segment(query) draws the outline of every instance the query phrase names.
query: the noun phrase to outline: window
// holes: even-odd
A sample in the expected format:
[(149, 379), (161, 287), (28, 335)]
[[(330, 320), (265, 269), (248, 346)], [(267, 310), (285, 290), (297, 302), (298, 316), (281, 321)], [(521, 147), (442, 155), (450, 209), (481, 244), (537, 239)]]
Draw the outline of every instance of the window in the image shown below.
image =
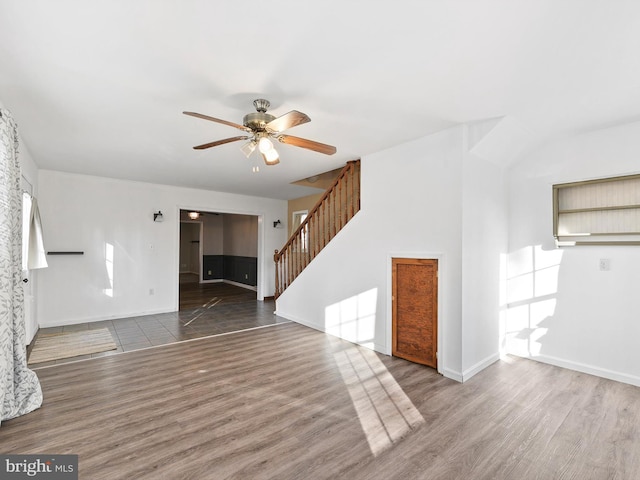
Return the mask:
[(32, 199), (30, 194), (26, 192), (23, 192), (23, 201), (22, 224), (22, 271), (28, 271), (28, 256), (30, 236), (30, 227)]
[(554, 236), (558, 246), (588, 245), (640, 245), (640, 175), (633, 175), (570, 183), (553, 185), (554, 229)]
[(291, 234), (293, 234), (302, 223), (303, 223), (307, 216), (308, 212), (307, 210), (299, 210), (301, 211), (296, 211), (292, 212), (292, 219)]
[[(307, 218), (308, 212), (307, 210), (301, 210), (292, 212), (292, 221), (291, 234), (293, 234)], [(308, 251), (308, 239), (306, 227), (301, 232), (302, 243), (301, 247), (302, 251)]]

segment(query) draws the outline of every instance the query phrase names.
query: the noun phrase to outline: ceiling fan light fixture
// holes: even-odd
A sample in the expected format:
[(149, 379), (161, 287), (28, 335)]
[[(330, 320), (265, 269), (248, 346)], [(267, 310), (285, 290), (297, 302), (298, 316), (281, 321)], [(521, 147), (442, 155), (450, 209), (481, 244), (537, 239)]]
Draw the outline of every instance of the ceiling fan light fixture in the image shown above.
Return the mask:
[(278, 164), (280, 161), (278, 152), (274, 149), (272, 147), (272, 149), (262, 154), (265, 164), (269, 165), (269, 166)]
[(254, 140), (252, 140), (247, 143), (241, 147), (241, 150), (244, 154), (248, 159), (255, 149), (258, 143)]
[(261, 137), (258, 143), (258, 147), (261, 153), (264, 154), (274, 149), (273, 143), (266, 137)]

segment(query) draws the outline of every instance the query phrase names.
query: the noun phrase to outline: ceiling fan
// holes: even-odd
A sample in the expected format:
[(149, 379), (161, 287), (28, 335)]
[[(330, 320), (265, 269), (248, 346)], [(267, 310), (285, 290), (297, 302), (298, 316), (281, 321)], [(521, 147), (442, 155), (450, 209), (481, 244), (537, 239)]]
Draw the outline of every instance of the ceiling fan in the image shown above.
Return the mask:
[(244, 116), (242, 125), (202, 114), (185, 111), (184, 114), (234, 127), (247, 133), (248, 135), (236, 136), (192, 147), (199, 150), (242, 140), (250, 140), (240, 148), (248, 158), (257, 147), (267, 165), (274, 165), (279, 163), (279, 155), (273, 145), (272, 138), (282, 143), (307, 149), (328, 155), (336, 154), (336, 147), (318, 142), (290, 135), (282, 134), (284, 130), (309, 122), (310, 118), (304, 113), (294, 110), (279, 117), (276, 117), (266, 112), (271, 103), (263, 98), (252, 101), (256, 109), (256, 113), (250, 113)]

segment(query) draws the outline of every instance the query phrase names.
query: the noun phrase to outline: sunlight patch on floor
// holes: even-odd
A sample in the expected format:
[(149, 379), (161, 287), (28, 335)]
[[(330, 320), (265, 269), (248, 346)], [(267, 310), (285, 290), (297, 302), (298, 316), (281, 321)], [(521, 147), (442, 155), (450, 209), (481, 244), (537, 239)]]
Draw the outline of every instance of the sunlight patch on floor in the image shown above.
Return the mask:
[(372, 453), (375, 457), (386, 450), (417, 426), (424, 423), (424, 419), (408, 397), (374, 352), (359, 348), (355, 346), (334, 354), (336, 362), (348, 391)]

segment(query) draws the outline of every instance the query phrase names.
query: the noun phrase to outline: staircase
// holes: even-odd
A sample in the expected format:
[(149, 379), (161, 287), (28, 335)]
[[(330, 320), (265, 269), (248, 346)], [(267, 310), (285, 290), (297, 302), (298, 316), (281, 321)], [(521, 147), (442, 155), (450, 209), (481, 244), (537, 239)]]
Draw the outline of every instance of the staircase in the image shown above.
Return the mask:
[(280, 295), (360, 209), (360, 160), (355, 160), (347, 163), (334, 182), (326, 191), (322, 197), (309, 212), (306, 218), (291, 236), (285, 245), (280, 251), (276, 250), (274, 255), (275, 267), (275, 298), (277, 299)]

